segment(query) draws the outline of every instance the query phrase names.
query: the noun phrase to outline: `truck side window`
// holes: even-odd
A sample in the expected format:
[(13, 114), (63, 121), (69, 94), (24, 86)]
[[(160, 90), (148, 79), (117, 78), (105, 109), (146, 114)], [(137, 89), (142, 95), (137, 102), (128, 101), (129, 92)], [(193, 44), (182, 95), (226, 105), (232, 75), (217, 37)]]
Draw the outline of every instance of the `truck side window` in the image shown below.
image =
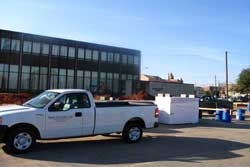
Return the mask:
[(69, 93), (71, 94), (67, 94), (61, 97), (55, 102), (50, 106), (48, 110), (51, 111), (67, 111), (71, 109), (89, 108), (90, 108), (90, 102), (88, 97), (87, 94), (81, 93)]

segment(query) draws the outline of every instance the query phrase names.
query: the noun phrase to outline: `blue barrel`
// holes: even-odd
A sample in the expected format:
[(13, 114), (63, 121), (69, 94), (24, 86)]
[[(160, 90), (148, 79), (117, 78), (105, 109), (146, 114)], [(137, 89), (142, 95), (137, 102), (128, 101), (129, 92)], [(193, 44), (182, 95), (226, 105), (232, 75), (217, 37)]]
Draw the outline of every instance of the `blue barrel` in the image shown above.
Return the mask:
[(247, 111), (250, 111), (250, 103), (248, 103), (247, 107)]
[(237, 108), (236, 119), (241, 121), (245, 120), (245, 110), (240, 108), (238, 110)]
[(231, 121), (231, 116), (229, 110), (225, 111), (223, 111), (222, 116), (222, 120), (223, 122), (227, 122), (230, 123)]
[(220, 110), (216, 110), (215, 119), (217, 121), (221, 121), (222, 119), (222, 115), (223, 111)]

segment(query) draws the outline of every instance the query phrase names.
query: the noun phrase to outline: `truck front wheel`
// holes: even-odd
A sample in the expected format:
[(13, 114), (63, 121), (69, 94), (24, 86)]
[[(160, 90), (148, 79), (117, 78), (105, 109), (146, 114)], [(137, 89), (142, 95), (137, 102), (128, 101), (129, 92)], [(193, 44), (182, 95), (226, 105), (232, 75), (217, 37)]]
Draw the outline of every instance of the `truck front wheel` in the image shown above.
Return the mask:
[(123, 138), (126, 142), (131, 143), (135, 143), (139, 141), (142, 137), (143, 133), (141, 125), (137, 123), (130, 123), (126, 125), (122, 133)]
[(8, 151), (13, 152), (18, 154), (25, 153), (29, 151), (30, 151), (34, 144), (35, 144), (36, 140), (34, 133), (31, 129), (18, 127), (14, 129), (13, 129), (8, 133), (6, 141), (6, 146)]

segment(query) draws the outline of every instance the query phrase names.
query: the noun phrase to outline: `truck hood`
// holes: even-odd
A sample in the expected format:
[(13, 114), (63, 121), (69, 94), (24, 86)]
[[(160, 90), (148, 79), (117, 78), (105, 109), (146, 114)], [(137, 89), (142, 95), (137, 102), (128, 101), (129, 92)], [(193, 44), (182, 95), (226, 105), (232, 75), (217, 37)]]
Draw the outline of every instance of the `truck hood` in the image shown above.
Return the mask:
[(11, 112), (20, 111), (32, 109), (30, 107), (18, 105), (6, 105), (4, 106), (0, 106), (0, 115), (5, 112)]

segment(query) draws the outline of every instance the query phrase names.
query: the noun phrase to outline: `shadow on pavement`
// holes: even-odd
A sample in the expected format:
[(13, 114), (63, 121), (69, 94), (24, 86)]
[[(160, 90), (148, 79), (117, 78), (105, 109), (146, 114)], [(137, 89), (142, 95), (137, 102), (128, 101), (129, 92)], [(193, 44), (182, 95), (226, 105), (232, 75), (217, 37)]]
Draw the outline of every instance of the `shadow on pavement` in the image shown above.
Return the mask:
[(196, 162), (198, 163), (203, 160), (215, 160), (240, 157), (242, 156), (233, 152), (240, 149), (249, 148), (249, 145), (237, 142), (230, 141), (210, 138), (181, 137), (159, 136), (155, 136), (153, 137), (147, 136), (140, 142), (136, 144), (127, 144), (117, 138), (111, 138), (99, 140), (77, 141), (45, 143), (39, 143), (33, 151), (29, 153), (21, 155), (12, 155), (17, 157), (26, 159), (56, 162), (87, 164), (107, 164), (105, 165), (113, 164), (136, 163), (143, 162), (166, 161), (173, 161)]
[[(195, 124), (184, 124), (172, 125), (168, 125), (160, 124), (160, 128), (163, 127), (165, 129), (171, 130), (175, 131), (173, 130), (183, 128), (202, 127), (206, 127), (229, 128), (246, 129), (250, 129), (250, 120), (240, 121), (234, 120), (230, 123), (222, 122), (223, 121), (218, 121), (210, 119), (201, 119), (199, 123)], [(152, 133), (154, 133), (153, 130)]]

